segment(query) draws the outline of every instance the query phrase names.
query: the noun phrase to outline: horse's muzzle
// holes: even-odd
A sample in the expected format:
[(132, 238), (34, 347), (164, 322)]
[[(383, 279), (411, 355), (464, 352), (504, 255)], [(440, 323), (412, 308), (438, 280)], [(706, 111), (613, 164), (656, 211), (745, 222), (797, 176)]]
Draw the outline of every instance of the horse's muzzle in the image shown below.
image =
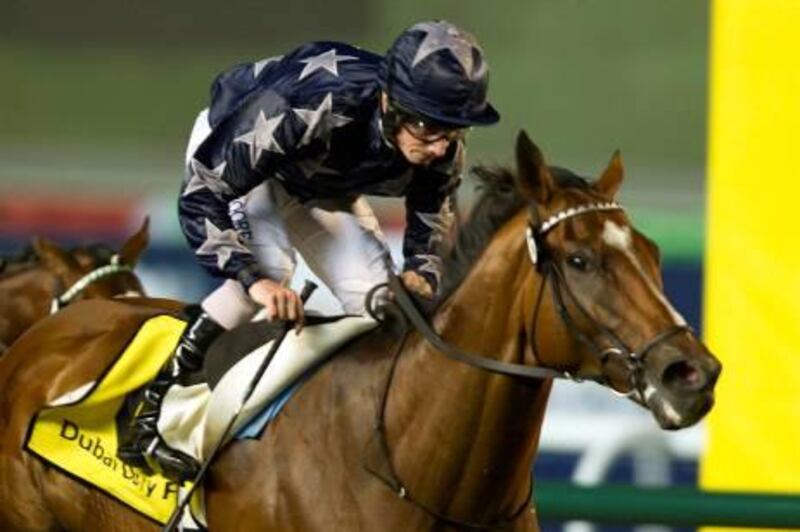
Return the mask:
[(651, 351), (645, 375), (646, 386), (644, 396), (647, 405), (662, 428), (672, 430), (688, 427), (696, 423), (709, 412), (714, 402), (713, 391), (721, 371), (721, 364), (698, 340), (684, 345), (667, 343)]

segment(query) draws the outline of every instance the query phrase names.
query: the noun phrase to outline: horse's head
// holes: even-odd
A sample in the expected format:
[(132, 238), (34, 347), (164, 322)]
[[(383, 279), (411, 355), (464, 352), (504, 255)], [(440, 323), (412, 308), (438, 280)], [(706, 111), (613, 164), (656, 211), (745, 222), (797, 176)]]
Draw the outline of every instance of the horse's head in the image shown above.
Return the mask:
[[(675, 429), (691, 425), (703, 417), (713, 405), (713, 389), (721, 369), (720, 363), (697, 338), (663, 293), (658, 247), (634, 228), (615, 198), (623, 178), (623, 165), (617, 152), (602, 175), (594, 182), (586, 182), (564, 171), (546, 166), (540, 149), (521, 131), (517, 145), (517, 185), (529, 204), (528, 245), (532, 261), (544, 279), (526, 321), (531, 326), (532, 352), (540, 364), (563, 369), (575, 376), (597, 380), (626, 395), (649, 408), (662, 428)], [(554, 314), (561, 319), (572, 343), (572, 360), (555, 359), (554, 351), (537, 347), (539, 306), (553, 305)]]
[(74, 248), (68, 251), (64, 250), (45, 238), (39, 237), (33, 240), (33, 248), (41, 264), (55, 276), (61, 286), (61, 290), (67, 290), (60, 295), (67, 298), (60, 304), (66, 304), (77, 297), (90, 298), (108, 298), (127, 295), (144, 295), (143, 287), (132, 270), (149, 241), (148, 230), (149, 222), (146, 218), (140, 229), (127, 240), (118, 251), (102, 244), (96, 244)]

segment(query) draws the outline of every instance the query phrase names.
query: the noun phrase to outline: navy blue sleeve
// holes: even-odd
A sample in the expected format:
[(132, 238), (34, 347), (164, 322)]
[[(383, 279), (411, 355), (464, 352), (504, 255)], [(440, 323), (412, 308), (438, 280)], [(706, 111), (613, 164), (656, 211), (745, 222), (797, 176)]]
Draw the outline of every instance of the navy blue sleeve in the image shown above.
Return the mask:
[(242, 227), (236, 227), (230, 211), (231, 203), (268, 179), (275, 177), (281, 163), (289, 158), (302, 157), (302, 153), (295, 149), (299, 136), (303, 134), (303, 124), (292, 117), (291, 110), (283, 98), (271, 91), (263, 91), (218, 123), (190, 161), (187, 178), (181, 190), (178, 207), (181, 228), (199, 263), (214, 276), (237, 279), (247, 287), (264, 277), (254, 257), (246, 245), (248, 236)]
[(441, 245), (446, 239), (450, 238), (454, 220), (454, 196), (460, 183), (464, 158), (464, 145), (460, 142), (453, 145), (441, 162), (430, 167), (418, 169), (406, 193), (406, 227), (403, 245), (403, 252), (405, 260), (403, 269), (414, 271), (423, 276), (436, 292), (442, 275)]

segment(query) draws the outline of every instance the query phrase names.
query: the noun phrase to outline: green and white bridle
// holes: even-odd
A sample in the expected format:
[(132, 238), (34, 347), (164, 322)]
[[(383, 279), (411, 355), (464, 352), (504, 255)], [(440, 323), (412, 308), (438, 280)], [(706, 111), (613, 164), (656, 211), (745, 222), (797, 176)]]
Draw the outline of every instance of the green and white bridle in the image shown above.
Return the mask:
[[(132, 273), (133, 269), (130, 265), (121, 264), (119, 254), (114, 254), (111, 258), (109, 264), (96, 268), (82, 277), (71, 286), (61, 295), (53, 298), (51, 305), (51, 314), (55, 313), (62, 308), (68, 305), (78, 298), (87, 287), (93, 283), (105, 278), (122, 273)], [(139, 292), (135, 295), (142, 295)]]

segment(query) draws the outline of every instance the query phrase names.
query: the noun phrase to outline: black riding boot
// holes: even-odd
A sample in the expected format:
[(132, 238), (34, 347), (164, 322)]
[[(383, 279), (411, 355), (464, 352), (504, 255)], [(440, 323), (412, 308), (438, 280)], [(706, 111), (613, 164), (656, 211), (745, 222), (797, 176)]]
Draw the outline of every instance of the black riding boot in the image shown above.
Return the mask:
[(149, 474), (157, 472), (173, 480), (181, 481), (194, 479), (200, 466), (195, 459), (182, 452), (169, 448), (160, 437), (157, 426), (161, 405), (168, 389), (180, 379), (201, 369), (206, 349), (225, 330), (198, 307), (187, 309), (190, 320), (176, 347), (175, 352), (144, 391), (142, 399), (136, 406), (126, 434), (119, 447), (117, 454), (120, 459), (130, 465), (140, 468)]

